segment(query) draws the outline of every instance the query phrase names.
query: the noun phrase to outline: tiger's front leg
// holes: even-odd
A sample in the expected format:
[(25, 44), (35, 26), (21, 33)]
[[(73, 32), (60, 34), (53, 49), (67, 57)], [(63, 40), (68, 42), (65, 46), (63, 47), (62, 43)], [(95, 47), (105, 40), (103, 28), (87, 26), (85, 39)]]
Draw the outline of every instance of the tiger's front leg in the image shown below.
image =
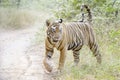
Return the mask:
[(59, 65), (58, 70), (62, 71), (61, 70), (63, 69), (65, 61), (66, 55), (66, 53), (67, 49), (65, 48), (60, 51), (60, 52)]
[(52, 71), (53, 67), (51, 63), (52, 63), (52, 61), (53, 49), (50, 50), (46, 49), (45, 57), (43, 61), (43, 63), (45, 67), (46, 70), (50, 72)]
[(46, 49), (46, 53), (45, 57), (48, 58), (52, 58), (54, 51), (53, 49), (47, 50), (49, 49)]

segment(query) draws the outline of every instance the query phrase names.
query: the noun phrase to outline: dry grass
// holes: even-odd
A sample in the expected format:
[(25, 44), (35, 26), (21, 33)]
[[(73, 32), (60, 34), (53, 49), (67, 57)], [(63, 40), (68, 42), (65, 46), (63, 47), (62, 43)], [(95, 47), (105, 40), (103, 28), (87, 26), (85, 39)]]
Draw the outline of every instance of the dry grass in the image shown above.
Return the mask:
[(33, 11), (23, 9), (9, 8), (0, 8), (0, 19), (1, 17), (0, 22), (0, 27), (5, 28), (9, 28), (7, 29), (11, 28), (15, 28), (13, 29), (19, 28), (23, 28), (28, 27), (34, 24), (38, 19), (38, 15), (35, 15), (37, 14)]

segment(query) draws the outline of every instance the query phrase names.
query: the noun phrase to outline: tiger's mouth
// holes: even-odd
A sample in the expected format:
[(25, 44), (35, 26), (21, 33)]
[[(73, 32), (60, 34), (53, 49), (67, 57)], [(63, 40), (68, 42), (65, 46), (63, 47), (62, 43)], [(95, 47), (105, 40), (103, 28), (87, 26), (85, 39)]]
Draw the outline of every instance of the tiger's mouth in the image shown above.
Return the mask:
[(60, 41), (61, 39), (61, 37), (56, 37), (52, 38), (52, 41), (55, 42), (55, 43)]
[(53, 42), (58, 42), (60, 40), (56, 39), (53, 39)]

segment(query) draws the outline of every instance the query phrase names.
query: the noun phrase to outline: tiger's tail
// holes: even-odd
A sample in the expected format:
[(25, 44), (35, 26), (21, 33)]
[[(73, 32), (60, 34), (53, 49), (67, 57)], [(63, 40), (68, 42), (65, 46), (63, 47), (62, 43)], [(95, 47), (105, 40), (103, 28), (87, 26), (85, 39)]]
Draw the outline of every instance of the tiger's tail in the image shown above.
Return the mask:
[(83, 11), (85, 7), (88, 13), (88, 21), (91, 22), (92, 22), (92, 18), (91, 11), (89, 7), (87, 5), (83, 4), (84, 5), (81, 5), (82, 17), (82, 23), (84, 20), (84, 14)]

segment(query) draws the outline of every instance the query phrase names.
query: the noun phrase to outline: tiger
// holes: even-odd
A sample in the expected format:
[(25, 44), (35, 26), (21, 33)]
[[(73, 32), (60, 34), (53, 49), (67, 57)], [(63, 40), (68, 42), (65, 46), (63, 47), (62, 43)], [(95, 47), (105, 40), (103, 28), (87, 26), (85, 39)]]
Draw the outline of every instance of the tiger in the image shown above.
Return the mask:
[[(81, 49), (83, 45), (87, 45), (89, 47), (93, 54), (96, 58), (98, 63), (100, 64), (101, 62), (101, 56), (95, 36), (94, 31), (93, 33), (92, 25), (91, 20), (92, 22), (92, 17), (89, 7), (86, 5), (82, 5), (82, 9), (85, 8), (86, 8), (88, 12), (88, 17), (90, 18), (86, 21), (82, 20), (83, 21), (70, 22), (66, 22), (68, 23), (63, 22), (63, 19), (56, 20), (54, 21), (46, 20), (46, 24), (47, 28), (46, 33), (47, 35), (45, 41), (45, 57), (43, 63), (46, 69), (48, 68), (49, 64), (47, 64), (46, 60), (52, 59), (52, 57), (54, 53), (54, 48), (55, 48), (60, 51), (60, 53), (58, 69), (59, 70), (61, 71), (64, 67), (66, 57), (67, 53), (66, 54), (67, 50), (72, 50), (74, 59), (74, 65), (77, 66), (80, 60), (79, 58), (79, 54)], [(50, 72), (53, 70), (47, 70)], [(52, 69), (51, 67), (50, 69)]]

